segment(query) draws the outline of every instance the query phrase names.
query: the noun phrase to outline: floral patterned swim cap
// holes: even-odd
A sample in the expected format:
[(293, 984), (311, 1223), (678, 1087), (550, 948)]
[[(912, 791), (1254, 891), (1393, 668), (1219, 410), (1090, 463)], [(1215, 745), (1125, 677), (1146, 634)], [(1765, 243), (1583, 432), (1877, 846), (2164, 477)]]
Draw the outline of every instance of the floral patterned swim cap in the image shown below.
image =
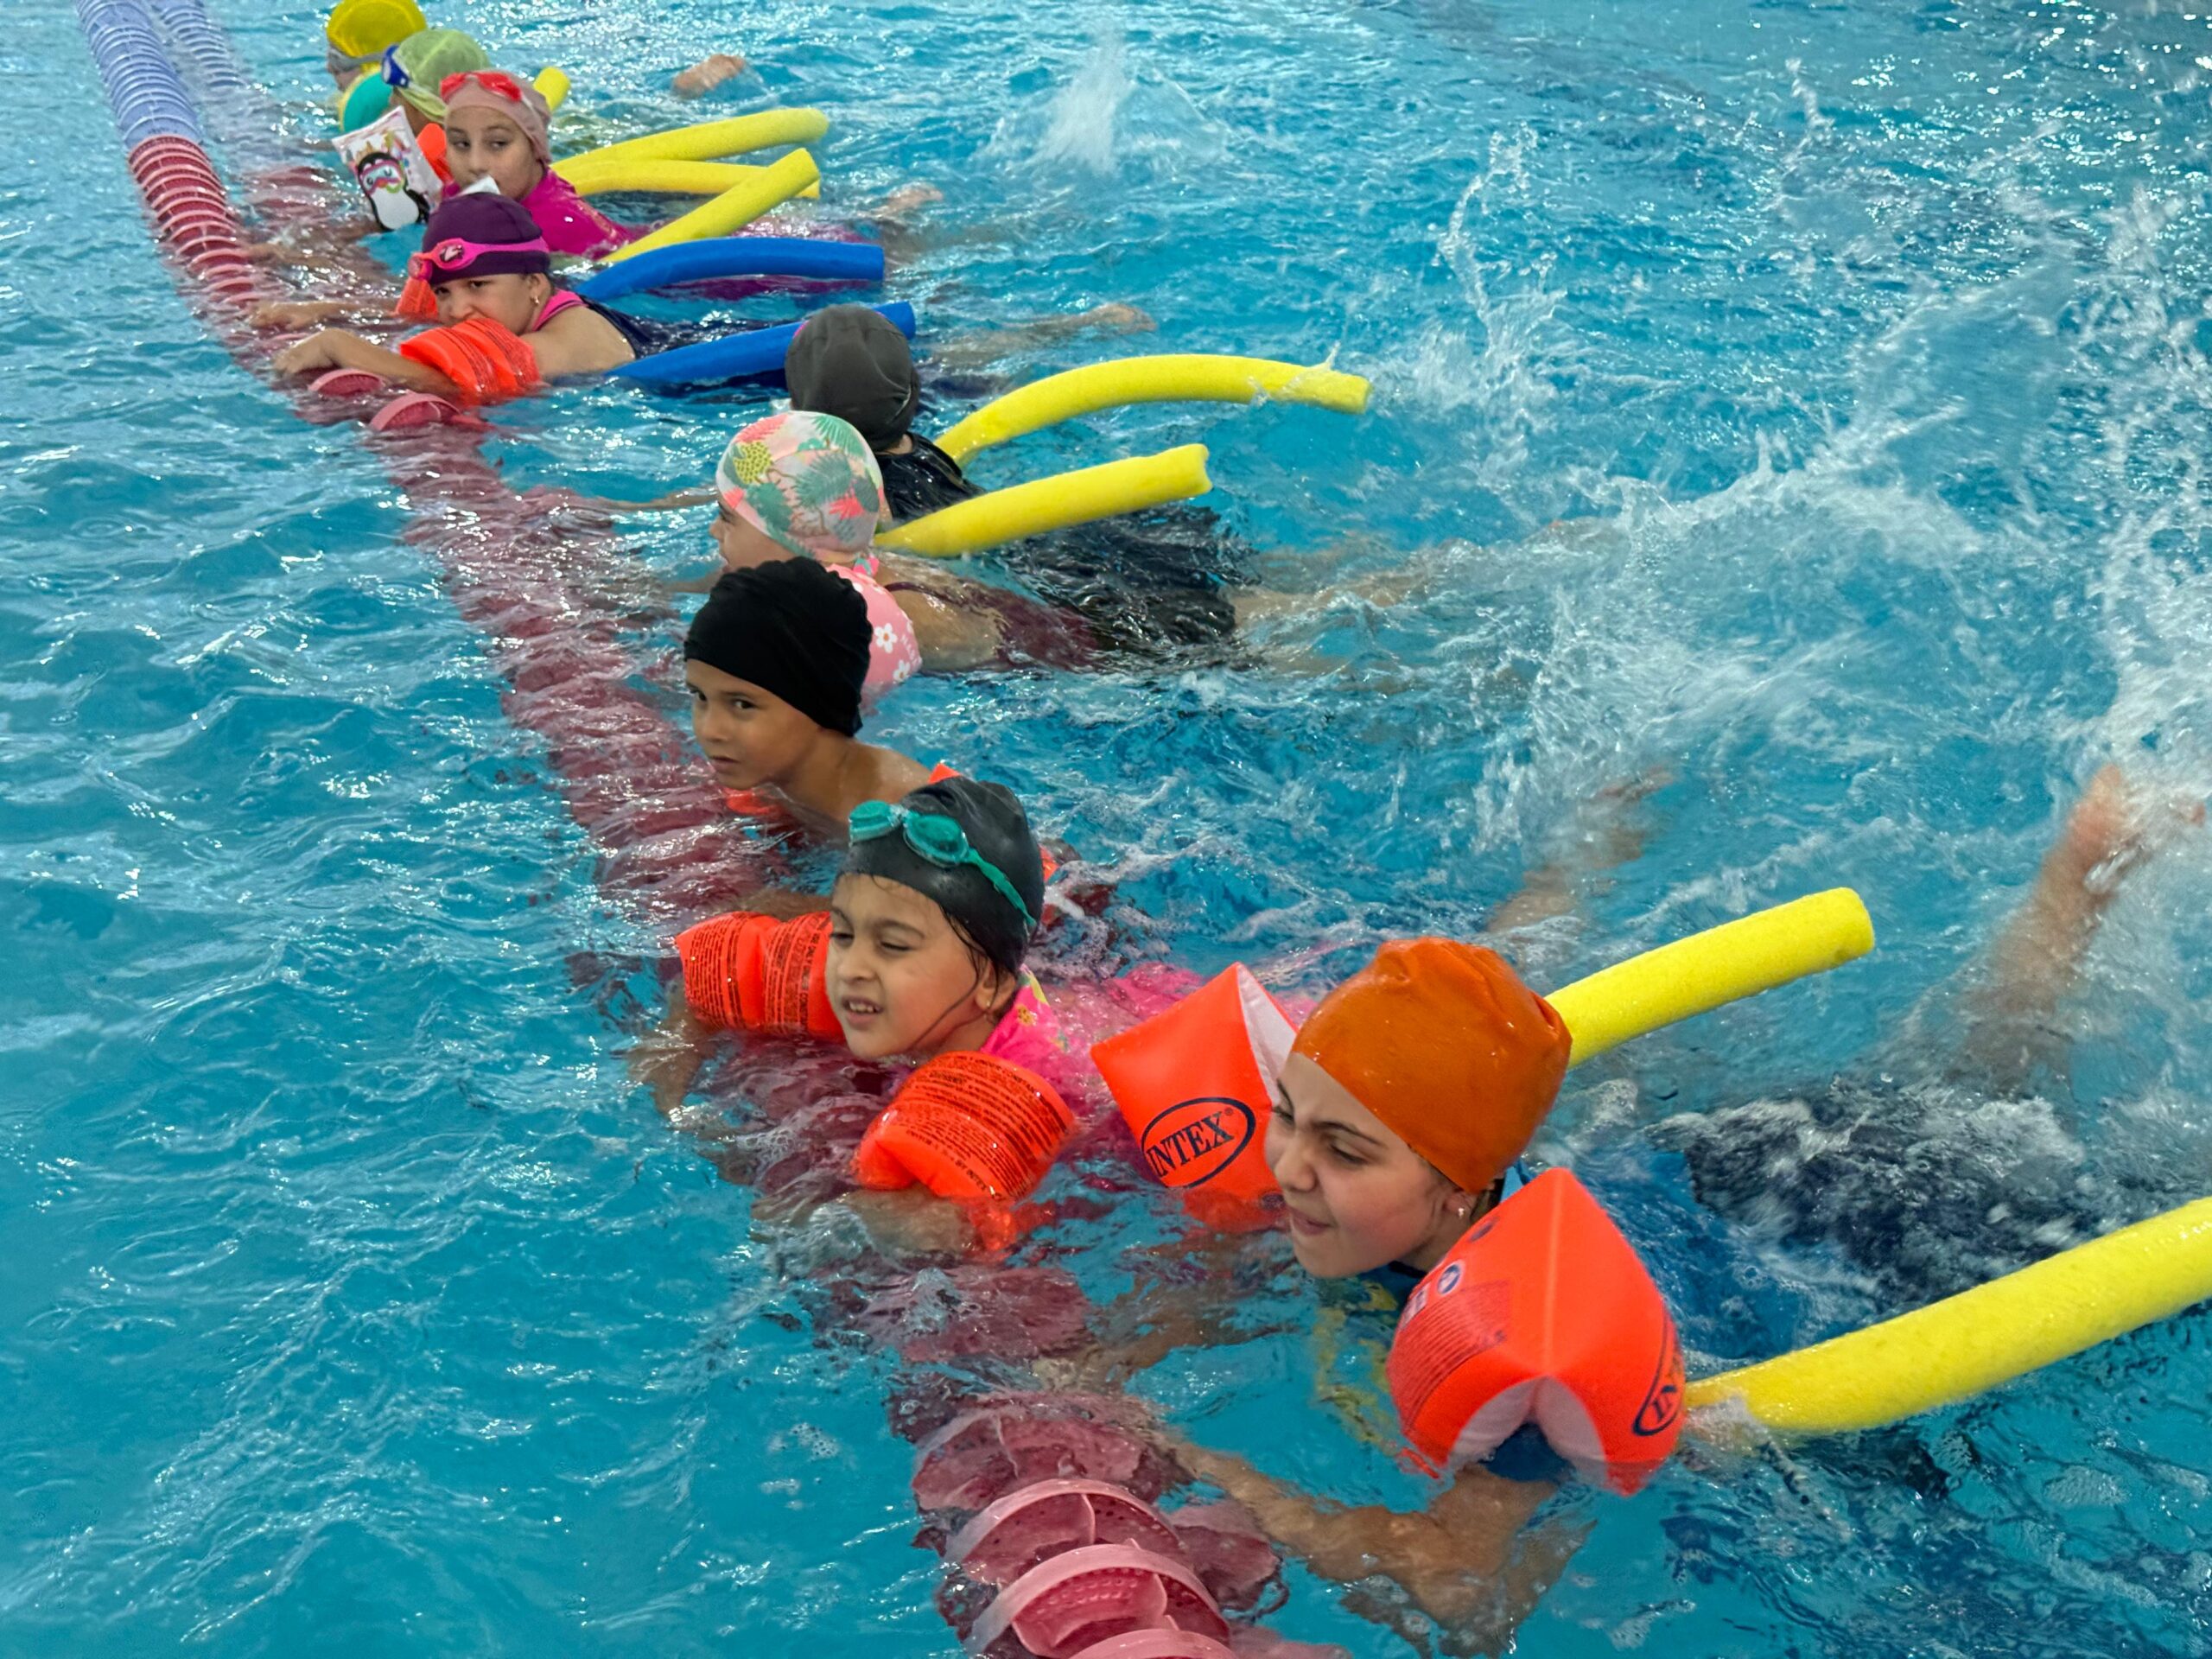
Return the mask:
[(796, 556), (838, 558), (859, 553), (871, 546), (884, 511), (884, 491), (879, 467), (856, 429), (840, 418), (816, 412), (789, 410), (747, 424), (731, 442), (717, 467), (716, 487), (726, 509)]

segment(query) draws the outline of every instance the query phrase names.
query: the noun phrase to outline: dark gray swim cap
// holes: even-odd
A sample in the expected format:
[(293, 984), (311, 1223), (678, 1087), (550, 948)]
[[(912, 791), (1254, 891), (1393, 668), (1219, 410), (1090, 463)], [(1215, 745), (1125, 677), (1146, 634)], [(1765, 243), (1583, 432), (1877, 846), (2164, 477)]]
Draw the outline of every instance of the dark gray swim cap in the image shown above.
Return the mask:
[(801, 327), (787, 349), (785, 368), (786, 385), (793, 409), (836, 416), (858, 429), (872, 450), (880, 454), (893, 449), (907, 435), (918, 405), (919, 389), (908, 341), (895, 326), (870, 307), (847, 303), (814, 313)]

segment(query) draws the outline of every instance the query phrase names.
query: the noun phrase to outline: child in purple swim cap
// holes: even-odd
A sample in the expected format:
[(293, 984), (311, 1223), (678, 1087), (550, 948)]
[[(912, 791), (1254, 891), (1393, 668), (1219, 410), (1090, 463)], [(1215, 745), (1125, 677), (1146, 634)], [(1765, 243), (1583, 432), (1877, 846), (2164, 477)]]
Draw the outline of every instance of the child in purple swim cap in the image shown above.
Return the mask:
[(281, 374), (321, 375), (343, 369), (469, 405), (512, 396), (550, 380), (606, 372), (639, 356), (639, 340), (625, 320), (559, 287), (550, 274), (551, 254), (525, 209), (500, 195), (486, 192), (450, 195), (429, 219), (423, 252), (411, 258), (400, 315), (435, 321), (441, 326), (407, 340), (395, 352), (344, 329), (324, 329), (279, 353), (274, 365)]

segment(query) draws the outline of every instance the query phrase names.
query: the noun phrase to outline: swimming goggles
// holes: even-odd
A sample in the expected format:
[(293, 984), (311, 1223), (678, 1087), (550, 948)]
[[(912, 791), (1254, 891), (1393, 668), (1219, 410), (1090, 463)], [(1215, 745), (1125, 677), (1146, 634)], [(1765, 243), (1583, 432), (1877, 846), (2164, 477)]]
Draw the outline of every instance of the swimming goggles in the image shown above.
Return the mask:
[(855, 808), (849, 820), (849, 835), (854, 842), (874, 840), (902, 830), (907, 846), (926, 861), (947, 870), (971, 867), (980, 871), (1033, 929), (1039, 924), (1029, 907), (1005, 874), (973, 849), (963, 828), (955, 818), (941, 814), (913, 811), (899, 804), (872, 800)]
[(542, 235), (523, 243), (483, 245), (456, 238), (444, 239), (433, 247), (410, 257), (407, 267), (409, 277), (428, 282), (439, 274), (457, 274), (473, 264), (480, 257), (493, 254), (550, 253), (550, 247)]
[(496, 70), (463, 72), (448, 75), (441, 81), (438, 91), (441, 100), (450, 100), (463, 86), (472, 80), (496, 96), (519, 105), (524, 102), (523, 88), (510, 74)]
[(398, 46), (386, 48), (382, 55), (381, 77), (386, 84), (395, 89), (404, 89), (412, 85), (412, 78), (397, 59)]

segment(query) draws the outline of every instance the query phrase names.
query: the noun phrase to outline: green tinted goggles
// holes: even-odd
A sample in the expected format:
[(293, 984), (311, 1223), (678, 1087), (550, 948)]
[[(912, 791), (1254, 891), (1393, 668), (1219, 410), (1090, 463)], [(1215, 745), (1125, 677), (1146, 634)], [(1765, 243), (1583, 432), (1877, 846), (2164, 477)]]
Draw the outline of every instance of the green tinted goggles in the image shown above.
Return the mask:
[(970, 866), (979, 871), (1033, 930), (1039, 922), (1014, 886), (1001, 870), (973, 849), (962, 825), (955, 818), (941, 814), (912, 811), (899, 804), (872, 800), (855, 808), (849, 820), (849, 836), (855, 844), (902, 831), (908, 848), (928, 862), (948, 870)]

